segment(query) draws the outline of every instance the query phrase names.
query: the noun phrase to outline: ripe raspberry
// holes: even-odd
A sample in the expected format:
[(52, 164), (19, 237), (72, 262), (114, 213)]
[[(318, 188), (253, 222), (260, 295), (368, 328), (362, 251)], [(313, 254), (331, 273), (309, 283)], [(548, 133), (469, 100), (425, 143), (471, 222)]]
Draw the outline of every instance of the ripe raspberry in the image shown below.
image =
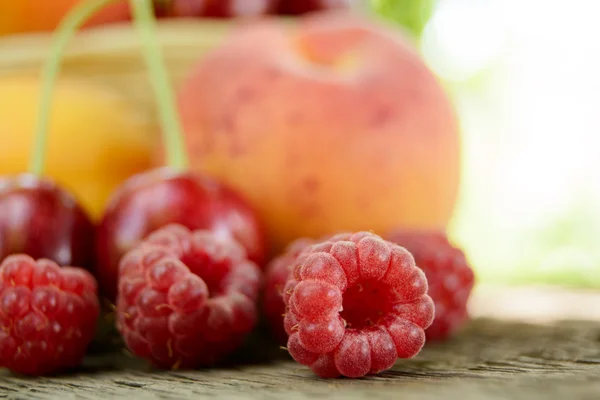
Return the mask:
[(172, 224), (152, 233), (137, 247), (126, 254), (120, 262), (120, 277), (117, 304), (117, 326), (132, 353), (150, 361), (160, 368), (190, 368), (212, 364), (234, 351), (253, 328), (256, 320), (256, 302), (260, 284), (260, 270), (257, 265), (247, 259), (244, 248), (232, 240), (204, 230), (191, 231), (180, 225)]
[(429, 285), (429, 294), (435, 303), (435, 320), (426, 331), (427, 340), (444, 340), (458, 330), (468, 319), (467, 303), (474, 284), (474, 274), (462, 250), (453, 246), (443, 232), (416, 232), (396, 230), (389, 235), (387, 239), (404, 247), (411, 252), (418, 266), (425, 272)]
[(277, 341), (283, 344), (287, 342), (288, 336), (283, 327), (283, 316), (285, 312), (285, 306), (282, 295), (287, 281), (295, 266), (296, 257), (308, 246), (314, 244), (314, 240), (306, 238), (301, 238), (289, 244), (282, 254), (272, 260), (265, 269), (265, 284), (263, 292), (262, 307), (263, 313), (271, 331)]
[(289, 336), (288, 349), (293, 358), (300, 363), (308, 366), (318, 375), (324, 378), (331, 378), (339, 376), (356, 377), (377, 373), (392, 367), (398, 358), (411, 358), (419, 352), (425, 341), (424, 329), (430, 325), (434, 316), (433, 302), (427, 294), (427, 281), (422, 271), (416, 267), (412, 256), (404, 248), (386, 241), (371, 233), (359, 232), (354, 234), (340, 234), (308, 247), (296, 258), (295, 267), (287, 282), (284, 293), (285, 310), (284, 327)]
[(0, 367), (5, 367), (15, 372), (30, 375), (43, 375), (57, 372), (77, 366), (81, 363), (87, 348), (93, 337), (99, 312), (96, 282), (90, 273), (82, 269), (73, 267), (60, 267), (52, 261), (45, 259), (36, 260), (26, 255), (19, 254), (6, 257), (0, 266)]

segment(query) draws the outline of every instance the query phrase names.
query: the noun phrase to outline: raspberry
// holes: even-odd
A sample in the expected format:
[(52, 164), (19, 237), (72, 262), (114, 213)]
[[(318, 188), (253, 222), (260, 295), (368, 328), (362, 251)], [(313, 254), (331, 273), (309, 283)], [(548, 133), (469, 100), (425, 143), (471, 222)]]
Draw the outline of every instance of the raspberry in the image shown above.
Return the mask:
[(263, 292), (262, 309), (272, 333), (277, 341), (282, 344), (287, 342), (288, 336), (283, 327), (283, 316), (285, 312), (285, 306), (282, 295), (287, 281), (295, 265), (295, 258), (308, 246), (315, 243), (314, 239), (302, 238), (289, 244), (282, 254), (272, 260), (265, 269), (265, 286)]
[(462, 327), (468, 319), (467, 303), (474, 284), (474, 274), (463, 251), (450, 243), (444, 232), (406, 231), (397, 230), (388, 235), (388, 239), (404, 247), (411, 252), (418, 266), (425, 272), (429, 285), (429, 294), (435, 303), (435, 320), (426, 331), (427, 340), (439, 340), (446, 339)]
[(94, 335), (99, 311), (96, 282), (92, 275), (83, 269), (72, 267), (60, 267), (54, 262), (47, 259), (36, 260), (26, 255), (18, 254), (7, 257), (0, 265), (0, 366), (18, 373), (30, 375), (44, 375), (54, 373), (77, 366), (81, 363), (87, 348)]
[(131, 352), (161, 368), (191, 368), (213, 364), (234, 351), (253, 328), (257, 319), (255, 306), (260, 284), (260, 268), (247, 259), (245, 249), (232, 239), (217, 236), (212, 232), (201, 230), (191, 231), (181, 225), (171, 224), (150, 234), (142, 243), (130, 251), (121, 259), (119, 287), (117, 302), (117, 326)]
[(392, 367), (397, 359), (413, 357), (420, 351), (425, 341), (424, 329), (430, 325), (434, 315), (433, 302), (427, 294), (427, 281), (423, 272), (415, 265), (413, 257), (403, 248), (367, 231), (351, 234), (340, 234), (307, 247), (296, 257), (293, 272), (288, 278), (283, 296), (286, 308), (284, 327), (289, 336), (288, 349), (293, 358), (300, 363), (308, 366), (318, 375), (324, 378), (332, 378), (340, 376), (355, 377), (378, 373)]

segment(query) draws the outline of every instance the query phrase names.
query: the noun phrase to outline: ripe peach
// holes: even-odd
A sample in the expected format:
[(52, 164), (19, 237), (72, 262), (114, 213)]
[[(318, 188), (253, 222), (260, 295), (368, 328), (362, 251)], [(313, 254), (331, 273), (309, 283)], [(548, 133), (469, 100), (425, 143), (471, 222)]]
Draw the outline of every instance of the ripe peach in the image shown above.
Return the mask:
[(242, 192), (259, 211), (267, 226), (272, 245), (277, 249), (301, 235), (313, 237), (340, 230), (384, 232), (399, 226), (413, 228), (445, 228), (452, 214), (459, 182), (459, 133), (454, 111), (440, 84), (408, 42), (398, 33), (366, 19), (345, 13), (323, 13), (306, 17), (296, 28), (273, 21), (263, 21), (241, 27), (220, 47), (200, 61), (179, 91), (179, 106), (193, 168), (217, 176)]

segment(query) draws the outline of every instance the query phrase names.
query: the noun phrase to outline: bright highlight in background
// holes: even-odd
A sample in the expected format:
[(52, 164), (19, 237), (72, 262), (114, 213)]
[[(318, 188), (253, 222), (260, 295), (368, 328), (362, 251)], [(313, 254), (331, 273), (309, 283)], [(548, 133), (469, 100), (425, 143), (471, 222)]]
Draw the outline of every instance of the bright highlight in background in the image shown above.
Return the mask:
[(500, 3), (493, 1), (451, 0), (439, 2), (431, 19), (424, 29), (422, 36), (422, 47), (425, 58), (438, 75), (447, 80), (458, 80), (467, 79), (490, 64), (497, 56), (506, 39), (506, 33), (503, 19), (498, 17), (502, 11)]
[(600, 26), (594, 21), (600, 10), (600, 2), (585, 0), (558, 2), (527, 0), (441, 0), (424, 31), (421, 43), (425, 59), (448, 86), (455, 98), (463, 127), (464, 147), (464, 181), (462, 195), (452, 232), (456, 239), (465, 246), (482, 280), (532, 281), (580, 285), (600, 285), (600, 40)]

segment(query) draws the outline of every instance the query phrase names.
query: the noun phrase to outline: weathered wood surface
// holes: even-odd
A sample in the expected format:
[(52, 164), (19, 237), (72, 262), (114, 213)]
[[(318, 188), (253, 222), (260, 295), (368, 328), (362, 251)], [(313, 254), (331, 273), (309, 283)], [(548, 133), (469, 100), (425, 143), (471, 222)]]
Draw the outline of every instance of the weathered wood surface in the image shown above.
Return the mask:
[[(219, 399), (305, 399), (312, 398), (345, 399), (396, 398), (405, 400), (435, 398), (470, 400), (475, 399), (600, 399), (600, 319), (551, 321), (550, 317), (532, 324), (518, 321), (518, 312), (503, 316), (514, 320), (478, 317), (456, 338), (446, 343), (429, 345), (415, 359), (398, 362), (394, 369), (379, 376), (356, 380), (321, 380), (285, 357), (285, 352), (277, 349), (247, 351), (239, 364), (214, 369), (197, 371), (154, 371), (143, 363), (120, 354), (89, 357), (83, 370), (75, 374), (62, 377), (27, 379), (0, 372), (0, 398), (17, 399), (104, 399), (128, 397), (139, 399), (191, 399), (207, 397)], [(578, 307), (585, 309), (597, 309), (600, 304), (599, 295), (585, 295), (574, 299), (588, 299)], [(475, 314), (480, 315), (484, 308), (475, 306)], [(527, 300), (527, 293), (521, 293), (523, 302)]]

